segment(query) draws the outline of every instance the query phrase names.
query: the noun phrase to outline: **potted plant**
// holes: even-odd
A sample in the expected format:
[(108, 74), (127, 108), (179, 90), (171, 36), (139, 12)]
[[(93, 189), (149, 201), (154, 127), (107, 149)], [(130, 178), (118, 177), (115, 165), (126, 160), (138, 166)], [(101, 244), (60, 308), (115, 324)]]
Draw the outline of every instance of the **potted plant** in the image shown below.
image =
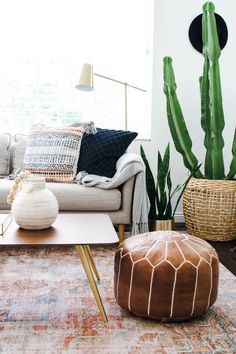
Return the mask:
[[(142, 146), (140, 146), (140, 153), (145, 165), (146, 169), (146, 183), (147, 191), (150, 203), (149, 215), (150, 225), (150, 230), (170, 230), (174, 229), (174, 216), (182, 195), (191, 176), (187, 180), (183, 185), (177, 185), (172, 192), (172, 184), (170, 166), (170, 148), (168, 143), (164, 153), (163, 158), (158, 150), (157, 167), (157, 179), (155, 184), (153, 175), (148, 161), (145, 154), (144, 150)], [(176, 193), (180, 192), (174, 208), (172, 208), (172, 199)]]
[[(203, 54), (204, 60), (203, 73), (200, 79), (201, 111), (201, 125), (205, 133), (204, 144), (206, 150), (205, 161), (205, 171), (196, 170), (183, 195), (183, 208), (187, 231), (191, 234), (210, 240), (222, 241), (236, 238), (236, 182), (234, 179), (236, 172), (236, 130), (235, 132), (232, 147), (232, 163), (231, 161), (229, 172), (225, 174), (223, 154), (224, 141), (222, 133), (224, 128), (224, 119), (220, 79), (219, 59), (221, 52), (218, 37), (214, 11), (214, 4), (211, 2), (207, 2), (203, 5), (202, 28)], [(164, 57), (164, 92), (166, 96), (168, 121), (171, 134), (177, 151), (182, 154), (184, 164), (191, 172), (198, 163), (198, 161), (192, 150), (192, 143), (182, 112), (176, 93), (176, 85), (171, 57)]]

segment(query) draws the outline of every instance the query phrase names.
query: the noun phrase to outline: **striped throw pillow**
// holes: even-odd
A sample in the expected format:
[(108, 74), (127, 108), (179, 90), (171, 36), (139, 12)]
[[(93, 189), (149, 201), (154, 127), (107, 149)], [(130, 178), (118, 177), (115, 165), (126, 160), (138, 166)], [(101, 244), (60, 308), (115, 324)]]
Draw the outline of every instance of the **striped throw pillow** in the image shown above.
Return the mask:
[[(61, 128), (44, 126), (45, 125), (37, 125), (32, 127), (29, 134), (23, 163), (23, 170), (45, 177), (48, 182), (71, 182), (74, 180), (77, 170), (77, 165), (79, 157), (81, 141), (84, 132), (93, 132), (91, 128), (91, 123), (81, 123), (76, 126), (66, 126)], [(86, 129), (88, 127), (91, 129)]]

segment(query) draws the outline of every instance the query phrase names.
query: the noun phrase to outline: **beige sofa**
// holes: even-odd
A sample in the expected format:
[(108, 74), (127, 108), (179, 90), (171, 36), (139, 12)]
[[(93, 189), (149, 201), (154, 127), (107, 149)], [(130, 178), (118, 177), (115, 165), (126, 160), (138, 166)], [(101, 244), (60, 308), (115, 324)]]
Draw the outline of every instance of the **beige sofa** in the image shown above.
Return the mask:
[[(67, 212), (67, 211), (97, 213), (105, 213), (109, 215), (114, 225), (117, 225), (120, 241), (124, 238), (125, 225), (131, 224), (132, 204), (132, 199), (135, 177), (132, 177), (118, 188), (104, 190), (96, 187), (87, 187), (73, 183), (47, 183), (47, 188), (53, 192), (58, 201), (60, 211)], [(25, 149), (26, 147), (26, 136), (18, 134), (11, 138), (8, 134), (0, 134), (0, 210), (6, 210), (10, 209), (10, 205), (7, 202), (7, 196), (14, 182), (7, 177), (15, 172), (22, 167)]]

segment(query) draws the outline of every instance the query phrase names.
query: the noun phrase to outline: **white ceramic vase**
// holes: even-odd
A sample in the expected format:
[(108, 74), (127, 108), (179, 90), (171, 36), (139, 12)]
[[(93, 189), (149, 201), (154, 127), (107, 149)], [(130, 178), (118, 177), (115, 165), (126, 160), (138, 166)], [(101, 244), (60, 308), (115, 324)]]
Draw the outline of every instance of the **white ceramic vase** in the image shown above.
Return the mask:
[(51, 226), (55, 220), (58, 214), (58, 203), (56, 198), (52, 192), (46, 189), (46, 185), (45, 178), (41, 177), (34, 176), (25, 179), (22, 184), (22, 188), (15, 198), (12, 204), (12, 211), (15, 221), (18, 225), (24, 229), (33, 230), (39, 230), (47, 228)]

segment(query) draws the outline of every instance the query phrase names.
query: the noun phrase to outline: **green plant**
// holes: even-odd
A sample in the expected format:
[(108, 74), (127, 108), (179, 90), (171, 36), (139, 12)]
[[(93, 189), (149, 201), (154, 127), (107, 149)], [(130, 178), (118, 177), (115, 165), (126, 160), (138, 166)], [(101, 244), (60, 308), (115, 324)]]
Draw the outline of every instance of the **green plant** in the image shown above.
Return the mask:
[[(204, 144), (206, 150), (204, 175), (198, 168), (193, 175), (198, 178), (217, 179), (234, 179), (236, 172), (236, 129), (234, 135), (232, 147), (232, 160), (229, 173), (225, 176), (223, 153), (224, 141), (222, 133), (224, 128), (224, 119), (220, 79), (219, 58), (221, 52), (218, 37), (214, 12), (215, 8), (213, 2), (207, 2), (203, 5), (202, 28), (203, 54), (204, 58), (203, 74), (200, 78), (201, 110), (201, 125), (205, 133)], [(164, 57), (164, 92), (166, 96), (168, 122), (172, 137), (177, 151), (182, 154), (184, 165), (192, 172), (198, 164), (198, 160), (192, 151), (192, 143), (182, 112), (176, 93), (176, 85), (174, 71), (172, 65), (172, 58)]]
[[(140, 146), (140, 153), (145, 165), (146, 169), (146, 183), (147, 191), (150, 203), (149, 218), (151, 219), (168, 220), (173, 219), (178, 205), (180, 201), (182, 195), (186, 187), (188, 182), (192, 176), (192, 173), (183, 185), (177, 185), (172, 192), (172, 184), (170, 170), (170, 149), (168, 144), (165, 151), (163, 158), (158, 150), (157, 173), (157, 179), (155, 184), (153, 175), (148, 161), (145, 154), (144, 150), (142, 146)], [(172, 209), (172, 199), (174, 195), (179, 192), (179, 194), (174, 209)]]

